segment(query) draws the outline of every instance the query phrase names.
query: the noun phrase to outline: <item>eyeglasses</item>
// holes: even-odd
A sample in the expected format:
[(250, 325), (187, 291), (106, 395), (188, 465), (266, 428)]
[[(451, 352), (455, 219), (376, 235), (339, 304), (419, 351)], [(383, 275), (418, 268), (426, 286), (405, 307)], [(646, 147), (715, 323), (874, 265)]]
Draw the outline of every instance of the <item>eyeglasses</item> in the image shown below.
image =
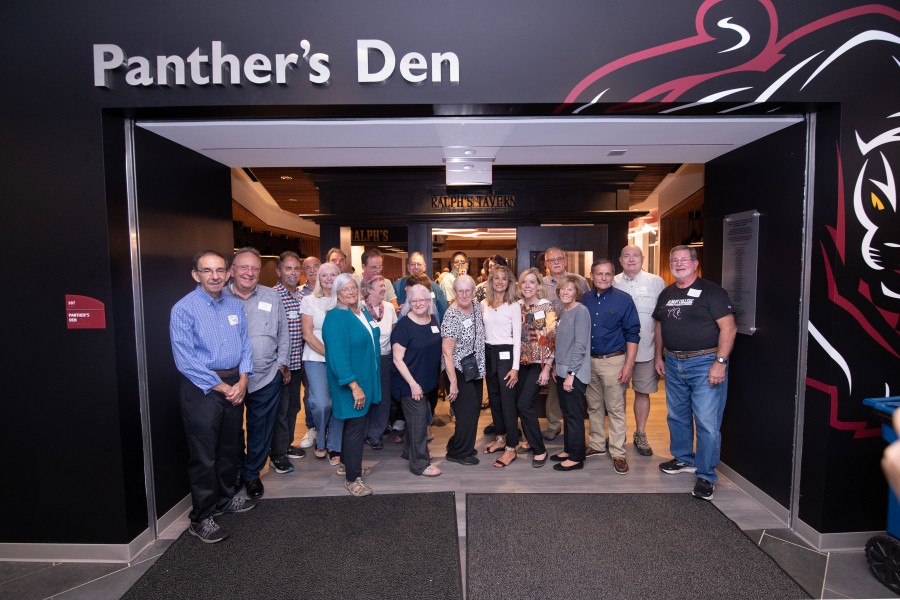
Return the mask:
[(561, 263), (565, 261), (567, 259), (563, 256), (559, 256), (561, 257), (547, 258), (546, 257), (545, 262), (550, 263)]
[(205, 269), (196, 270), (194, 271), (199, 273), (205, 277), (210, 277), (214, 273), (219, 276), (223, 276), (227, 273), (227, 269), (223, 268), (219, 268), (214, 270), (209, 268), (203, 268)]
[(473, 289), (469, 288), (465, 289), (461, 289), (456, 291), (456, 295), (461, 296), (467, 296), (472, 295), (473, 291)]
[(458, 266), (468, 264), (468, 261), (466, 260), (457, 260), (453, 262), (454, 267), (455, 266)]
[(688, 264), (695, 261), (691, 258), (680, 258), (678, 259), (672, 259), (670, 260), (670, 264), (676, 265), (677, 264)]
[(368, 270), (377, 272), (381, 272), (383, 270), (383, 266), (381, 265), (367, 265), (365, 268)]
[(234, 267), (234, 268), (241, 272), (249, 271), (255, 273), (260, 272), (261, 268), (256, 266), (246, 265), (238, 265)]
[(424, 304), (429, 302), (429, 299), (426, 299), (422, 298), (420, 299), (412, 299), (409, 301), (411, 305), (419, 305)]

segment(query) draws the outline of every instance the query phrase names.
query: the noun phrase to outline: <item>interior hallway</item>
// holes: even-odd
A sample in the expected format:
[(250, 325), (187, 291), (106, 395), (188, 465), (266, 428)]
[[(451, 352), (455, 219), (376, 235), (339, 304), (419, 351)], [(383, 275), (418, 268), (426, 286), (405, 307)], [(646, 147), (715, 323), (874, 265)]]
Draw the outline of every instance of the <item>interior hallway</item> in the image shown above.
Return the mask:
[[(400, 459), (401, 445), (386, 436), (384, 450), (374, 451), (366, 447), (363, 464), (374, 468), (367, 481), (377, 494), (444, 491), (456, 491), (460, 554), (465, 578), (466, 527), (465, 498), (466, 492), (531, 493), (691, 493), (694, 475), (668, 475), (659, 471), (658, 464), (670, 458), (663, 389), (652, 396), (648, 437), (655, 454), (646, 458), (635, 453), (630, 436), (634, 429), (631, 407), (632, 393), (628, 390), (628, 475), (616, 475), (608, 457), (589, 458), (583, 471), (564, 473), (554, 471), (549, 463), (539, 470), (530, 467), (530, 456), (521, 455), (509, 468), (497, 469), (492, 466), (494, 455), (480, 454), (481, 464), (469, 468), (443, 460), (444, 449), (453, 429), (448, 413), (449, 403), (439, 400), (431, 447), (435, 463), (444, 473), (438, 478), (416, 477), (409, 472), (406, 461)], [(720, 476), (713, 503), (769, 554), (815, 598), (875, 598), (896, 597), (870, 574), (863, 551), (821, 553), (811, 549), (786, 528), (785, 524), (727, 480)], [(119, 598), (187, 527), (187, 514), (170, 527), (131, 564), (81, 563), (30, 563), (0, 562), (0, 599), (43, 599), (48, 598), (97, 600)], [(309, 452), (306, 458), (293, 461), (295, 472), (281, 475), (266, 469), (263, 478), (266, 498), (346, 495), (342, 477), (336, 476), (336, 468)], [(483, 410), (479, 427), (479, 452), (493, 437), (480, 433), (490, 421), (490, 410)], [(552, 454), (562, 449), (562, 436), (546, 445)], [(305, 432), (303, 412), (298, 416), (298, 439)], [(390, 544), (392, 525), (386, 521), (384, 536), (385, 544)], [(287, 569), (298, 557), (283, 557)]]

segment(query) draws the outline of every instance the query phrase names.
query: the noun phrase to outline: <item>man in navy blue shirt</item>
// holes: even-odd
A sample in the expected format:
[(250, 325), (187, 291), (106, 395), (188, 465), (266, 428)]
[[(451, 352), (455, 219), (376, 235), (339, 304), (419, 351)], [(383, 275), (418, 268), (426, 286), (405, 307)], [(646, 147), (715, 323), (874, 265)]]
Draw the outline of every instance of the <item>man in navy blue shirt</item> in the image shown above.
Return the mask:
[(195, 254), (192, 266), (192, 277), (199, 285), (176, 303), (171, 312), (170, 335), (176, 367), (181, 374), (180, 399), (189, 456), (188, 473), (192, 502), (189, 532), (207, 544), (227, 539), (228, 534), (214, 519), (220, 514), (244, 512), (255, 507), (256, 501), (234, 495), (233, 483), (236, 478), (241, 447), (244, 402), (249, 379), (253, 373), (252, 353), (246, 318), (238, 301), (221, 293), (230, 273), (226, 259), (217, 252), (209, 250)]
[(585, 457), (605, 455), (607, 451), (605, 416), (609, 415), (609, 428), (608, 445), (615, 472), (624, 475), (629, 471), (625, 454), (626, 426), (625, 388), (632, 374), (640, 335), (640, 321), (634, 302), (629, 294), (612, 287), (615, 270), (611, 260), (599, 259), (592, 264), (591, 273), (593, 289), (582, 297), (582, 302), (589, 310), (591, 317), (591, 381), (586, 390), (589, 422), (589, 444)]

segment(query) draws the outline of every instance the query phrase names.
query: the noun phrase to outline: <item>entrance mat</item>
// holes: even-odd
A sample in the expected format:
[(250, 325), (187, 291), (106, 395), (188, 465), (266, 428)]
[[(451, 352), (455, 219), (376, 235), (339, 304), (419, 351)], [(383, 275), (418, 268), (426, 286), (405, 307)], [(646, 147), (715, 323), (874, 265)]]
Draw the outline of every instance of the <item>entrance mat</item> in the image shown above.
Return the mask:
[(319, 600), (365, 598), (403, 599), (416, 598), (462, 600), (462, 591), (455, 495), (451, 492), (367, 496), (363, 498), (345, 497), (311, 497), (262, 500), (256, 508), (246, 513), (224, 515), (217, 520), (232, 534), (223, 542), (207, 545), (186, 531), (122, 597), (128, 599), (175, 598), (210, 599), (305, 598)]
[(811, 597), (710, 502), (695, 499), (688, 494), (467, 494), (467, 600), (493, 600), (533, 598), (623, 598), (658, 599), (739, 598), (793, 599)]

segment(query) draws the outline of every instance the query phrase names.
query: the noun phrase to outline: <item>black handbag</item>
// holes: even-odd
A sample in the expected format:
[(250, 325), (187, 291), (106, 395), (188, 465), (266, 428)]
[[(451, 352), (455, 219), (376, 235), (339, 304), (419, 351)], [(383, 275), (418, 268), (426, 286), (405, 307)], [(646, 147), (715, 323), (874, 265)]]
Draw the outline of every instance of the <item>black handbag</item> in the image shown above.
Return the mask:
[(469, 382), (480, 378), (480, 374), (475, 351), (475, 346), (477, 339), (477, 318), (475, 321), (475, 328), (472, 347), (472, 352), (461, 358), (460, 363), (461, 371), (466, 382)]

